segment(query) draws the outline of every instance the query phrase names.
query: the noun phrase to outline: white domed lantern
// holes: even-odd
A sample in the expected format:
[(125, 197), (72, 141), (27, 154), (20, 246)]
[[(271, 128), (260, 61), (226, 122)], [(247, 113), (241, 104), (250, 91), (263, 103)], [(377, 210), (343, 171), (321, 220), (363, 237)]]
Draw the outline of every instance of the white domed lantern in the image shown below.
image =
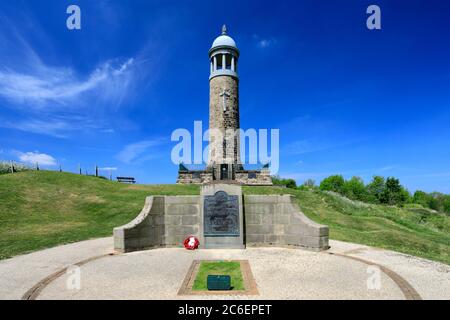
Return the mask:
[(222, 30), (222, 34), (215, 39), (209, 52), (210, 64), (210, 79), (217, 76), (223, 75), (232, 76), (238, 78), (237, 69), (237, 63), (239, 56), (239, 51), (234, 40), (229, 36), (227, 34), (227, 29), (225, 25), (223, 25)]

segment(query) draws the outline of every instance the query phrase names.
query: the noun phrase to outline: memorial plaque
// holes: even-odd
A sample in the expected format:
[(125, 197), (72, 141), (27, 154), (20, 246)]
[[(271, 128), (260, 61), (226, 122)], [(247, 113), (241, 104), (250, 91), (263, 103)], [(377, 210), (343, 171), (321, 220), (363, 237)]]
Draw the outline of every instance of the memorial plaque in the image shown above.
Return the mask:
[(212, 195), (204, 196), (204, 236), (240, 236), (239, 225), (239, 207), (238, 196), (234, 195), (229, 195), (223, 191), (219, 191)]

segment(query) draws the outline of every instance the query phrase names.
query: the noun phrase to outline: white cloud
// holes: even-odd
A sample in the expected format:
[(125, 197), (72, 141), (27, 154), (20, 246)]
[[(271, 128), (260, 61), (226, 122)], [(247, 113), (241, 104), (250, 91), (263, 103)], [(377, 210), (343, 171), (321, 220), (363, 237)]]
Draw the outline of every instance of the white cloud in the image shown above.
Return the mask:
[(263, 39), (258, 42), (258, 46), (262, 48), (266, 48), (270, 46), (272, 44), (272, 40), (267, 39)]
[(45, 166), (54, 166), (58, 163), (56, 163), (56, 159), (51, 156), (44, 153), (40, 153), (37, 151), (33, 152), (24, 152), (26, 153), (19, 152), (18, 155), (19, 160), (22, 162), (30, 164), (37, 164)]
[[(4, 15), (0, 15), (0, 62), (0, 105), (14, 112), (1, 114), (0, 127), (47, 135), (60, 138), (67, 138), (80, 131), (113, 133), (116, 120), (111, 117), (119, 108), (130, 105), (124, 103), (140, 92), (136, 88), (144, 83), (148, 86), (156, 76), (159, 67), (158, 60), (159, 55), (154, 52), (159, 48), (156, 44), (147, 50), (142, 50), (131, 57), (106, 59), (96, 62), (81, 72), (75, 65), (68, 64), (66, 59), (58, 59), (58, 53), (52, 40), (41, 26), (39, 20), (25, 12), (20, 19), (10, 19)], [(41, 48), (45, 48), (45, 55), (41, 52)]]
[[(39, 134), (47, 135), (58, 138), (67, 138), (72, 132), (79, 131), (98, 130), (101, 132), (105, 132), (103, 128), (108, 124), (102, 119), (94, 119), (87, 116), (74, 114), (66, 115), (49, 115), (43, 112), (38, 118), (34, 118), (27, 117), (20, 120), (15, 120), (11, 121), (0, 118), (0, 127), (12, 129)], [(114, 131), (105, 131), (108, 133), (114, 133)]]
[(276, 39), (272, 37), (269, 38), (261, 37), (260, 36), (255, 34), (254, 36), (253, 34), (253, 38), (256, 42), (256, 45), (260, 48), (264, 49), (274, 45), (277, 43)]
[[(75, 75), (75, 71), (70, 68), (52, 67), (42, 64), (31, 69), (29, 69), (27, 73), (12, 69), (0, 70), (0, 96), (16, 104), (24, 105), (28, 108), (41, 109), (50, 105), (54, 109), (58, 109), (59, 106), (69, 107), (69, 102), (79, 102), (84, 99), (86, 94), (95, 93), (91, 98), (102, 99), (114, 103), (120, 103), (123, 99), (133, 75), (129, 71), (132, 67), (135, 59), (131, 58), (126, 61), (115, 66), (111, 60), (103, 63), (89, 74), (86, 79)], [(77, 103), (75, 107), (81, 107)]]
[(397, 168), (397, 166), (393, 165), (389, 165), (378, 169), (377, 171), (382, 172), (390, 171)]
[(119, 169), (116, 167), (102, 167), (104, 168), (99, 168), (99, 170), (104, 171), (116, 171)]
[(147, 160), (151, 159), (155, 156), (151, 154), (144, 154), (151, 148), (159, 145), (163, 143), (163, 139), (154, 139), (152, 140), (146, 140), (130, 144), (126, 146), (122, 151), (117, 154), (116, 158), (121, 161), (125, 163), (130, 163), (133, 161), (137, 161), (137, 157), (141, 157), (141, 160)]

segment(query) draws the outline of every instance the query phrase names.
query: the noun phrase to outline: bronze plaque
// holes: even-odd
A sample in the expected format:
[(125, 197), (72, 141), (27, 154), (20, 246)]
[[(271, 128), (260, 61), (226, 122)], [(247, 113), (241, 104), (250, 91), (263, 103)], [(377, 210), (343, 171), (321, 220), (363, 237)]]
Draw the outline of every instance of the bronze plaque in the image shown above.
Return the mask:
[(239, 203), (237, 195), (229, 195), (223, 191), (218, 191), (214, 196), (204, 196), (204, 236), (240, 236), (239, 223)]

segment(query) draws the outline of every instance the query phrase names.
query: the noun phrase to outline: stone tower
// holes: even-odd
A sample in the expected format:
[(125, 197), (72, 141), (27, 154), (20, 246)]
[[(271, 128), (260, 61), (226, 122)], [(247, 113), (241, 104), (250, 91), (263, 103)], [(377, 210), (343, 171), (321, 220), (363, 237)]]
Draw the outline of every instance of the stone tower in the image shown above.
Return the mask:
[(215, 39), (209, 51), (210, 71), (209, 81), (210, 85), (209, 118), (209, 154), (206, 168), (202, 170), (191, 170), (181, 162), (179, 166), (177, 184), (209, 184), (219, 180), (223, 182), (244, 185), (273, 185), (268, 164), (264, 165), (261, 170), (245, 170), (240, 156), (240, 145), (239, 92), (238, 60), (240, 54), (235, 42), (227, 33), (225, 24), (222, 28), (222, 34)]
[(225, 25), (222, 28), (222, 34), (215, 39), (209, 52), (210, 66), (210, 75), (209, 79), (210, 87), (209, 116), (209, 121), (210, 139), (209, 150), (208, 169), (213, 171), (213, 180), (234, 180), (236, 171), (242, 169), (242, 165), (240, 161), (239, 118), (239, 86), (238, 67), (239, 51), (235, 42), (231, 37), (227, 35), (227, 29)]

